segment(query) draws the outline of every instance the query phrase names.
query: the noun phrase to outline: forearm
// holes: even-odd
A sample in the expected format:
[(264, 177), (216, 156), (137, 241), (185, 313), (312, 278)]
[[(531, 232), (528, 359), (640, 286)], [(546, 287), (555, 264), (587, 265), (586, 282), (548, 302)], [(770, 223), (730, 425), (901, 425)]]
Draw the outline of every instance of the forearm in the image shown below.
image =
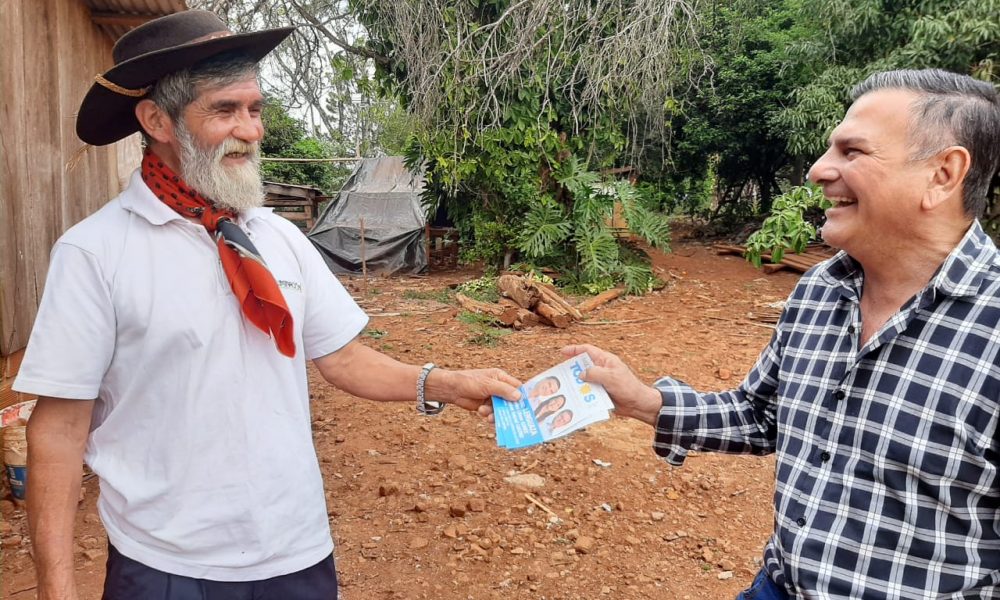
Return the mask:
[(680, 381), (666, 378), (657, 382), (655, 386), (662, 398), (660, 410), (655, 420), (654, 450), (674, 464), (679, 464), (686, 453), (678, 449), (689, 449), (760, 455), (773, 452), (776, 436), (773, 400), (754, 397), (743, 388), (717, 393), (700, 393)]
[(40, 599), (75, 599), (76, 595), (73, 574), (73, 530), (82, 475), (83, 454), (89, 425), (89, 406), (92, 402), (44, 398), (39, 400), (28, 426), (28, 443), (29, 447), (27, 492), (26, 493), (29, 530), (32, 541)]
[[(359, 397), (379, 401), (408, 401), (416, 399), (416, 382), (420, 371), (420, 367), (403, 363), (365, 346), (358, 342), (352, 342), (352, 347), (346, 347), (330, 358), (325, 357), (315, 362), (321, 373), (328, 382), (345, 391)], [(432, 383), (429, 377), (428, 386)]]

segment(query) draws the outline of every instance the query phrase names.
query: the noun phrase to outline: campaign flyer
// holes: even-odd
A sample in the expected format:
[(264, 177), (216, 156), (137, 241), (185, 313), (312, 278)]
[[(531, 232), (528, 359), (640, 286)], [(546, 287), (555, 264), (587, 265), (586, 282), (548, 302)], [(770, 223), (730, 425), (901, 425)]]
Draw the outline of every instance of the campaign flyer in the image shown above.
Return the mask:
[(580, 374), (593, 365), (592, 359), (584, 352), (537, 375), (523, 384), (520, 401), (512, 402), (497, 397), (493, 397), (493, 404), (496, 435), (498, 446), (510, 449), (518, 449), (543, 443), (566, 435), (589, 425), (608, 419), (614, 407), (603, 386), (582, 381)]

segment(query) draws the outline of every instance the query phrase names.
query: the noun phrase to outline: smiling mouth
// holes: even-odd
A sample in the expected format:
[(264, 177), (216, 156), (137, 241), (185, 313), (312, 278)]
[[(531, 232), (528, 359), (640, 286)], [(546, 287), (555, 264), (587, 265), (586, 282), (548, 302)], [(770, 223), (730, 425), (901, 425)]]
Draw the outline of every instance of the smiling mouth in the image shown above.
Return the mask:
[(237, 152), (226, 153), (225, 156), (227, 158), (238, 159), (247, 157), (248, 155), (247, 153)]
[(826, 198), (833, 204), (833, 208), (838, 208), (853, 205), (857, 203), (857, 199), (852, 198), (831, 196)]

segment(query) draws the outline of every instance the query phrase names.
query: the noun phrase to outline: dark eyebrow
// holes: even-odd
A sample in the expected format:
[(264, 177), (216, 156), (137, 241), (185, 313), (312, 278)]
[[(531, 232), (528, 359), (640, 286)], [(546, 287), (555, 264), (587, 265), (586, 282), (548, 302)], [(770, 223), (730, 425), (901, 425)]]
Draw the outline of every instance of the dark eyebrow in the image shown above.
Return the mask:
[[(241, 105), (241, 102), (227, 99), (223, 99), (212, 103), (209, 108), (213, 111), (230, 111), (238, 109)], [(259, 110), (264, 104), (263, 100), (258, 100), (249, 104), (249, 110)]]
[(867, 146), (868, 141), (864, 138), (855, 136), (853, 137), (848, 137), (840, 138), (835, 140), (831, 138), (827, 144), (831, 146), (835, 144), (841, 147), (863, 146)]

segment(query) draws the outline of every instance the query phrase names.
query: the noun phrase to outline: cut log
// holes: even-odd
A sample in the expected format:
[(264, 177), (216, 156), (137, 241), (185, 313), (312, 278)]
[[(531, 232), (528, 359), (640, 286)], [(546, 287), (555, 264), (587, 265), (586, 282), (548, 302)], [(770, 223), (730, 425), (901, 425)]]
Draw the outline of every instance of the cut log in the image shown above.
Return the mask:
[(624, 288), (613, 288), (584, 301), (575, 306), (579, 312), (585, 314), (619, 297), (624, 294)]
[(542, 295), (541, 301), (560, 308), (573, 319), (582, 320), (583, 316), (578, 310), (561, 296), (552, 286), (539, 282), (535, 282), (535, 285)]
[(543, 301), (536, 305), (535, 310), (544, 322), (558, 328), (565, 328), (569, 326), (573, 320), (572, 317), (559, 307), (555, 307)]
[(520, 276), (507, 274), (501, 275), (498, 279), (498, 287), (502, 295), (513, 300), (522, 308), (530, 310), (533, 309), (540, 299), (541, 295), (537, 288)]
[(482, 302), (468, 297), (461, 293), (456, 293), (456, 299), (462, 307), (471, 312), (493, 316), (499, 318), (506, 309), (501, 305)]
[(534, 312), (515, 306), (516, 307), (507, 307), (499, 317), (500, 322), (519, 330), (527, 327), (531, 327), (540, 324), (540, 317)]

